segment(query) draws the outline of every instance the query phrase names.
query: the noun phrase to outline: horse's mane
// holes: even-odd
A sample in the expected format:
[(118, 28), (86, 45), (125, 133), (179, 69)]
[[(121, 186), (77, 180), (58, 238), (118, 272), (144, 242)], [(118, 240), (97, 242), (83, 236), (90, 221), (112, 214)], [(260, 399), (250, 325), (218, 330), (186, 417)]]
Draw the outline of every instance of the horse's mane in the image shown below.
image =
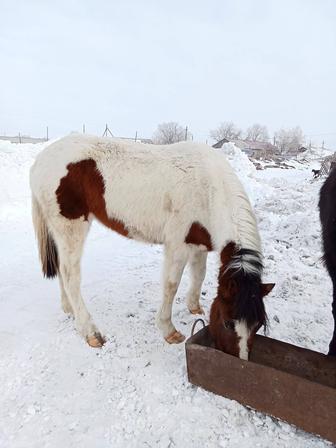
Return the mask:
[(267, 317), (261, 291), (261, 277), (263, 266), (260, 252), (250, 249), (240, 249), (234, 253), (224, 272), (225, 277), (234, 280), (238, 286), (235, 298), (234, 317), (235, 320), (245, 320), (247, 325), (251, 326), (260, 322), (265, 328), (267, 324)]
[(239, 249), (235, 248), (230, 261), (226, 267), (226, 271), (232, 271), (233, 274), (241, 271), (246, 274), (252, 274), (260, 278), (263, 268), (262, 258), (261, 253), (256, 250), (243, 248)]

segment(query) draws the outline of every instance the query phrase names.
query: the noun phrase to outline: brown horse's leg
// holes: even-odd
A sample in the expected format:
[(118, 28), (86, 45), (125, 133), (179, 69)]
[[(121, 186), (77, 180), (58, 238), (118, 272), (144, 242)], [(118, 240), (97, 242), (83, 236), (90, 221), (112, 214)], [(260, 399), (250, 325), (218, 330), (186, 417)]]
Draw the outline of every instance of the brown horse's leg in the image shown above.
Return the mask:
[(332, 356), (336, 356), (336, 285), (334, 285), (334, 289), (333, 300), (332, 309), (334, 320), (334, 329), (333, 336), (330, 343), (328, 355)]

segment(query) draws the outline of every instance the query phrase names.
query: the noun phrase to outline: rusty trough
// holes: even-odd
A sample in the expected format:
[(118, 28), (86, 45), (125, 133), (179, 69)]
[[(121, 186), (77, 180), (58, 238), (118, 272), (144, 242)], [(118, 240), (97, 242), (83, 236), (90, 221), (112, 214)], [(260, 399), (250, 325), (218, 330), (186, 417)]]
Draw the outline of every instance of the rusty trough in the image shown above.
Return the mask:
[(254, 345), (248, 362), (216, 350), (212, 346), (207, 326), (186, 340), (186, 349), (188, 378), (191, 383), (212, 392), (237, 401), (256, 410), (278, 418), (309, 432), (317, 434), (336, 444), (336, 360), (325, 355), (260, 335), (256, 336)]

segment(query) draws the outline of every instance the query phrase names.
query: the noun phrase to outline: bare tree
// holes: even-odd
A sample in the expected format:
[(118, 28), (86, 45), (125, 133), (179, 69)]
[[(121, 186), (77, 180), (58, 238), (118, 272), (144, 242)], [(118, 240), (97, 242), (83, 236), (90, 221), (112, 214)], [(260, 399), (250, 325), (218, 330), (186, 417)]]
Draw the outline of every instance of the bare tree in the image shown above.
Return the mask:
[(236, 139), (240, 138), (242, 133), (241, 129), (237, 128), (233, 122), (222, 122), (216, 129), (212, 130), (210, 130), (210, 137), (214, 139), (217, 142), (225, 138), (229, 140)]
[(295, 153), (300, 147), (304, 144), (305, 140), (302, 129), (298, 126), (294, 128), (286, 129), (282, 128), (277, 132), (275, 134), (275, 138), (276, 144), (280, 150), (283, 155), (289, 152)]
[(159, 124), (157, 129), (153, 135), (152, 139), (154, 143), (161, 144), (170, 144), (185, 140), (185, 136), (186, 132), (184, 128), (176, 122), (168, 122)]
[(268, 132), (267, 127), (257, 123), (255, 123), (247, 129), (246, 134), (246, 139), (252, 141), (256, 141), (265, 142), (269, 140), (269, 136)]

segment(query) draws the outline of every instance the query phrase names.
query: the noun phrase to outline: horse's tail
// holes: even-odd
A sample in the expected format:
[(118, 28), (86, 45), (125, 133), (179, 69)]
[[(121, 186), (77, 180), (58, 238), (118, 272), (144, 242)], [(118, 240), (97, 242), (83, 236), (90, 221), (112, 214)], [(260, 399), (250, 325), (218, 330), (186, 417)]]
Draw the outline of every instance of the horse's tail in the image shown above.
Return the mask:
[(33, 194), (32, 201), (32, 213), (33, 223), (38, 243), (39, 254), (43, 273), (45, 277), (49, 278), (53, 278), (57, 276), (59, 267), (59, 261), (57, 248), (54, 240), (47, 226), (46, 220), (43, 215), (41, 207), (37, 200)]

